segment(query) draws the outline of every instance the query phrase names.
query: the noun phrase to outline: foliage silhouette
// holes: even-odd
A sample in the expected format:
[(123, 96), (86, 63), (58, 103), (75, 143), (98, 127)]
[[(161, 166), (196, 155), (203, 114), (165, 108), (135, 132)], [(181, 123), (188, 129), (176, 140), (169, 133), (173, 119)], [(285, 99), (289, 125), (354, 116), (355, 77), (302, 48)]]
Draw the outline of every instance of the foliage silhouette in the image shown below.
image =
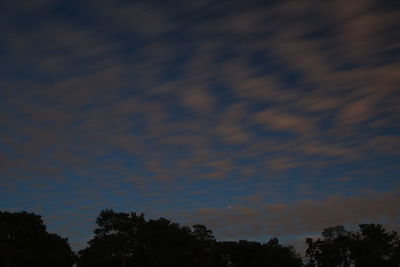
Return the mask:
[(304, 261), (295, 251), (293, 247), (281, 245), (276, 237), (265, 243), (246, 241), (216, 241), (211, 230), (205, 226), (198, 224), (191, 227), (182, 226), (164, 218), (160, 218), (156, 220), (146, 220), (143, 214), (116, 212), (112, 210), (102, 210), (96, 220), (97, 226), (94, 231), (94, 237), (88, 242), (88, 246), (79, 252), (79, 257), (72, 252), (67, 239), (62, 238), (56, 234), (48, 233), (40, 216), (32, 213), (22, 212), (13, 213), (0, 211), (0, 267), (50, 266), (71, 267), (75, 261), (79, 267), (188, 267), (298, 267), (302, 266), (311, 267), (400, 267), (400, 237), (396, 231), (388, 231), (378, 224), (362, 224), (356, 232), (348, 231), (341, 225), (324, 229), (321, 238), (314, 240), (310, 238), (306, 239), (307, 249)]
[(219, 251), (219, 255), (221, 255), (222, 262), (219, 262), (218, 266), (247, 267), (265, 266), (284, 267), (291, 267), (302, 266), (302, 262), (300, 257), (296, 255), (293, 248), (280, 245), (278, 239), (274, 238), (267, 243), (262, 244), (258, 242), (251, 242), (243, 240), (236, 242), (218, 242)]
[(318, 239), (314, 241), (310, 239), (305, 240), (308, 245), (307, 254), (308, 261), (307, 266), (314, 267), (314, 266), (323, 267), (343, 266), (344, 267), (350, 266), (361, 267), (396, 267), (400, 266), (400, 243), (398, 234), (394, 231), (388, 233), (380, 224), (361, 224), (358, 232), (347, 232), (343, 226), (337, 226), (325, 229), (322, 233), (323, 239)]
[(0, 265), (6, 267), (14, 267), (39, 266), (43, 267), (66, 266), (70, 267), (73, 263), (74, 259), (74, 255), (68, 243), (67, 239), (62, 238), (56, 234), (48, 233), (41, 217), (32, 213), (21, 212), (13, 213), (0, 211)]
[(293, 248), (281, 246), (276, 238), (265, 244), (245, 241), (235, 242), (217, 242), (211, 231), (206, 226), (197, 224), (191, 228), (183, 227), (164, 218), (145, 221), (143, 214), (114, 212), (110, 210), (105, 210), (100, 213), (96, 221), (99, 227), (94, 230), (95, 235), (93, 239), (89, 241), (89, 247), (79, 252), (80, 258), (79, 267), (127, 266), (172, 267), (189, 266), (196, 267), (229, 266), (236, 267), (245, 266), (249, 267), (254, 266), (260, 267), (265, 266), (302, 266), (302, 261), (295, 253)]

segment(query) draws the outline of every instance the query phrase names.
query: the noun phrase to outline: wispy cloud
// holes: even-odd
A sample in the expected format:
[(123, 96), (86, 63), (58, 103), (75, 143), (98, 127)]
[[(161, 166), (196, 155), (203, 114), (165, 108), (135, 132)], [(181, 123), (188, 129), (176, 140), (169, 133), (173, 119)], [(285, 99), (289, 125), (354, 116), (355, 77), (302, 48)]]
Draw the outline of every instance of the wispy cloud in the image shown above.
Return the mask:
[[(272, 233), (312, 231), (334, 224), (386, 218), (394, 222), (396, 195), (390, 192), (398, 182), (400, 100), (398, 52), (400, 41), (396, 34), (399, 9), (395, 4), (376, 1), (275, 1), (267, 3), (257, 0), (248, 2), (175, 1), (171, 4), (150, 2), (140, 3), (93, 1), (82, 3), (43, 1), (8, 1), (2, 7), (0, 57), (2, 62), (0, 84), (0, 209), (36, 208), (50, 216), (54, 213), (53, 204), (76, 211), (83, 205), (93, 217), (100, 206), (159, 213), (169, 210), (198, 209), (190, 215), (193, 220), (199, 218), (222, 234), (229, 218), (240, 223), (237, 228), (226, 230), (222, 237), (243, 237), (273, 229)], [(229, 212), (209, 207), (226, 204), (233, 199), (239, 201), (238, 207)], [(250, 209), (244, 205), (250, 201), (267, 202), (267, 194), (278, 206), (258, 204)], [(366, 196), (362, 194), (365, 188), (380, 192)], [(365, 211), (361, 203), (375, 208)], [(327, 196), (337, 193), (339, 183), (341, 196)], [(176, 214), (178, 221), (187, 218)]]

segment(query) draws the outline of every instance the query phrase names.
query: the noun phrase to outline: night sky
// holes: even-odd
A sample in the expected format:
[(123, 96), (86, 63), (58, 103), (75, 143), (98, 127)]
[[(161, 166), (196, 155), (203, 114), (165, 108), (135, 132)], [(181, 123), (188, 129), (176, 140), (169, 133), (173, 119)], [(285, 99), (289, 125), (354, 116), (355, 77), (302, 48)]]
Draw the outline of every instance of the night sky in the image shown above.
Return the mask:
[(185, 225), (201, 223), (212, 229), (218, 240), (249, 240), (266, 241), (274, 235), (284, 242), (296, 245), (304, 242), (305, 236), (314, 236), (327, 227), (342, 224), (352, 230), (362, 223), (381, 223), (390, 229), (399, 229), (400, 215), (400, 1), (341, 0), (331, 1), (241, 1), (205, 0), (187, 1), (25, 0), (1, 0), (0, 5), (0, 210), (33, 212), (42, 215), (49, 231), (68, 237), (74, 250), (85, 247), (93, 232), (95, 216), (103, 209), (144, 212), (147, 218), (165, 217)]

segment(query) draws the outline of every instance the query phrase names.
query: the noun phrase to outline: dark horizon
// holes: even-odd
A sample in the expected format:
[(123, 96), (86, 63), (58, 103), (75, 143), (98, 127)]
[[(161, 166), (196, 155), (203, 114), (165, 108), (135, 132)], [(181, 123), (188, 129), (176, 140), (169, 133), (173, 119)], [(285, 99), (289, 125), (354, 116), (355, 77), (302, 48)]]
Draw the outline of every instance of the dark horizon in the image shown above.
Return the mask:
[(0, 209), (15, 212), (24, 210), (42, 215), (50, 231), (68, 237), (74, 250), (80, 250), (91, 237), (95, 217), (104, 207), (122, 212), (142, 211), (150, 218), (166, 217), (182, 225), (203, 224), (212, 229), (217, 240), (247, 240), (264, 241), (275, 236), (284, 244), (294, 244), (298, 250), (304, 249), (304, 238), (317, 236), (324, 227), (342, 225), (355, 232), (359, 224), (374, 223), (400, 231), (400, 37), (399, 33), (400, 1), (356, 0), (220, 1), (216, 0), (174, 1), (38, 0), (4, 0), (0, 4)]
[(183, 226), (166, 218), (147, 219), (143, 213), (129, 212), (116, 212), (107, 208), (98, 214), (93, 236), (84, 248), (76, 252), (72, 251), (67, 237), (62, 237), (55, 233), (49, 233), (40, 215), (24, 212), (13, 213), (0, 211), (0, 266), (9, 267), (54, 267), (130, 267), (138, 266), (209, 267), (333, 267), (338, 266), (353, 267), (398, 267), (400, 263), (400, 234), (395, 231), (389, 231), (379, 224), (360, 224), (358, 231), (349, 231), (342, 224), (324, 228), (319, 238), (306, 238), (304, 241), (307, 247), (304, 253), (297, 252), (294, 246), (281, 244), (276, 236), (264, 242), (259, 242), (244, 240), (232, 241), (216, 240), (212, 230), (205, 225), (197, 224), (190, 226)]

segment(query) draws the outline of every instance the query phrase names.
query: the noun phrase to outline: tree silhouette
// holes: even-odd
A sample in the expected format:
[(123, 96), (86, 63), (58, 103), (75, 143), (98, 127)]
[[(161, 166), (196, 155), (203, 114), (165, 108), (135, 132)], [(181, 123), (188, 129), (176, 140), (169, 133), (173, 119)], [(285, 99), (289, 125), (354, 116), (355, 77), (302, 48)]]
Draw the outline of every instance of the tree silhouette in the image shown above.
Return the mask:
[(195, 246), (196, 254), (195, 252), (196, 259), (192, 260), (198, 264), (195, 266), (215, 266), (218, 261), (217, 247), (217, 243), (212, 231), (205, 226), (200, 224), (195, 224), (197, 225), (192, 226), (192, 235), (195, 239)]
[(308, 248), (307, 250), (308, 266), (328, 267), (341, 266), (345, 267), (349, 266), (362, 267), (380, 267), (385, 266), (392, 267), (400, 265), (399, 256), (400, 244), (398, 235), (395, 231), (387, 232), (381, 225), (371, 224), (361, 224), (358, 232), (349, 232), (345, 230), (343, 226), (337, 226), (325, 229), (322, 233), (323, 239), (319, 239), (315, 241), (311, 239), (307, 239)]
[(393, 257), (396, 252), (399, 248), (398, 240), (399, 238), (396, 232), (387, 232), (380, 224), (362, 224), (358, 233), (354, 237), (352, 244), (352, 253), (356, 266), (374, 267), (383, 266), (399, 266), (400, 262), (395, 260)]
[(186, 227), (180, 227), (179, 224), (173, 223), (163, 217), (157, 220), (151, 220), (146, 224), (143, 227), (139, 232), (139, 239), (143, 254), (142, 257), (144, 266), (189, 266), (195, 264), (193, 260), (197, 255), (195, 238), (191, 234), (190, 228)]
[(263, 244), (258, 242), (252, 242), (244, 240), (237, 242), (218, 242), (220, 261), (218, 266), (247, 267), (261, 267), (266, 266), (281, 267), (293, 267), (302, 266), (302, 262), (300, 256), (296, 255), (292, 247), (286, 247), (279, 244), (279, 240), (277, 238), (273, 238), (268, 242)]
[(128, 266), (132, 262), (135, 251), (133, 250), (138, 246), (136, 236), (139, 228), (145, 224), (144, 215), (142, 214), (115, 212), (112, 210), (102, 210), (96, 220), (98, 226), (94, 231), (95, 235), (93, 239), (89, 241), (89, 247), (79, 252), (80, 256), (80, 266)]
[(193, 232), (192, 234), (196, 239), (204, 241), (215, 241), (215, 237), (213, 235), (212, 230), (207, 229), (207, 227), (203, 225), (199, 224), (197, 224), (192, 227), (193, 228)]
[(180, 225), (164, 218), (153, 220), (145, 220), (143, 214), (138, 216), (134, 213), (118, 213), (111, 210), (106, 210), (101, 212), (96, 221), (98, 226), (95, 230), (95, 237), (89, 241), (89, 246), (80, 252), (79, 267), (115, 266), (182, 267), (206, 267), (255, 266), (259, 267), (266, 266), (294, 266), (302, 266), (301, 259), (294, 252), (293, 248), (280, 245), (278, 239), (272, 239), (267, 243), (242, 241), (238, 242), (217, 242), (211, 231), (206, 226), (198, 224), (191, 228)]
[(22, 212), (16, 213), (0, 212), (0, 266), (5, 267), (39, 266), (50, 267), (56, 266), (65, 267), (71, 267), (73, 262), (77, 262), (79, 267), (212, 267), (351, 267), (400, 267), (400, 238), (397, 232), (385, 230), (381, 224), (362, 224), (356, 232), (348, 231), (341, 225), (323, 229), (322, 238), (315, 240), (306, 238), (307, 250), (304, 264), (292, 246), (282, 246), (277, 238), (273, 238), (264, 243), (243, 240), (239, 241), (216, 241), (212, 231), (203, 225), (197, 224), (191, 227), (183, 226), (164, 218), (160, 218), (156, 220), (146, 220), (143, 214), (116, 212), (112, 210), (102, 210), (96, 220), (97, 226), (94, 231), (94, 236), (88, 243), (88, 247), (79, 252), (79, 257), (72, 252), (67, 240), (55, 234), (48, 233), (40, 216), (32, 213)]
[(74, 255), (68, 243), (67, 239), (62, 238), (56, 234), (48, 233), (44, 224), (40, 216), (32, 213), (20, 212), (15, 213), (5, 212), (0, 212), (0, 260), (1, 266), (9, 267), (42, 266), (46, 267), (59, 266), (71, 266), (74, 260)]

